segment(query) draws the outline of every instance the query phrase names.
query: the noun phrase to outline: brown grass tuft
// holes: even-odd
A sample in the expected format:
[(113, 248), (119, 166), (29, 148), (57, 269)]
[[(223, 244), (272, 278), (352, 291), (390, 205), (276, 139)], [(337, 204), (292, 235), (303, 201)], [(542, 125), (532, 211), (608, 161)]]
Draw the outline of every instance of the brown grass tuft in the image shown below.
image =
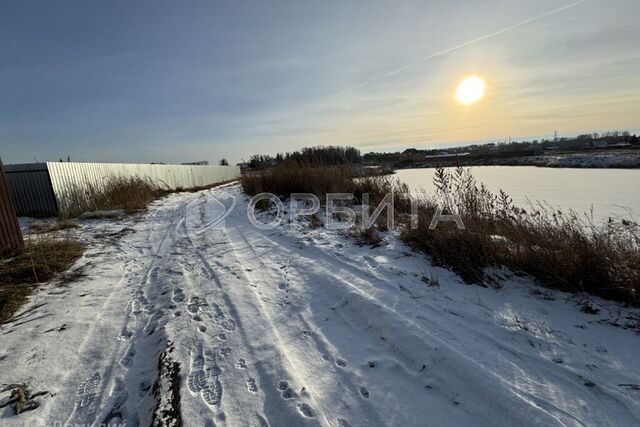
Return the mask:
[(67, 237), (66, 238), (46, 237), (30, 238), (25, 241), (25, 247), (22, 253), (16, 257), (0, 260), (0, 324), (9, 319), (35, 289), (39, 283), (48, 281), (56, 277), (69, 268), (83, 253), (85, 246), (80, 242)]
[(113, 177), (100, 187), (91, 185), (83, 188), (72, 188), (65, 198), (66, 204), (60, 207), (62, 217), (75, 217), (83, 213), (88, 212), (116, 210), (122, 210), (129, 214), (146, 208), (149, 203), (159, 197), (162, 193), (154, 184), (147, 180), (139, 178), (131, 178)]

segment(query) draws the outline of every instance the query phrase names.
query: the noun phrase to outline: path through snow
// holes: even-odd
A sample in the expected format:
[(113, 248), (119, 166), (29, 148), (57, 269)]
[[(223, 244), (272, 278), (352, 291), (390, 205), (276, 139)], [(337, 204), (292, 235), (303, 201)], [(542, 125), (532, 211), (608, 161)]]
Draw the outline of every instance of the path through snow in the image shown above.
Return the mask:
[[(87, 277), (65, 286), (49, 285), (33, 297), (22, 313), (0, 328), (0, 384), (25, 383), (32, 392), (45, 391), (38, 408), (14, 417), (10, 404), (0, 410), (0, 420), (50, 425), (55, 421), (92, 424), (124, 422), (128, 425), (168, 424), (179, 413), (185, 425), (271, 426), (484, 425), (637, 425), (640, 421), (640, 342), (637, 332), (621, 326), (637, 326), (638, 313), (597, 299), (590, 302), (601, 310), (595, 315), (581, 312), (570, 296), (533, 287), (525, 279), (509, 279), (502, 290), (463, 285), (454, 273), (431, 267), (423, 256), (410, 254), (391, 232), (386, 237), (387, 245), (377, 248), (362, 247), (341, 233), (293, 223), (267, 232), (251, 226), (246, 217), (247, 200), (236, 185), (206, 191), (172, 195), (154, 204), (142, 219), (109, 225), (74, 268), (82, 268)], [(234, 203), (223, 230), (206, 227)], [(437, 275), (441, 286), (427, 286), (422, 278)], [(9, 401), (8, 391), (0, 395), (0, 405)], [(96, 230), (84, 224), (82, 234)]]

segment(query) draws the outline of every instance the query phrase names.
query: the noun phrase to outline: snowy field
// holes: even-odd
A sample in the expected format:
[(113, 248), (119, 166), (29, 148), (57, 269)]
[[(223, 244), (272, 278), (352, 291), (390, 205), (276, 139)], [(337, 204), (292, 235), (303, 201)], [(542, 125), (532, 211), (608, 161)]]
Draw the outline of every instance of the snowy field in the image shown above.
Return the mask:
[[(100, 425), (173, 425), (177, 416), (187, 426), (436, 426), (559, 425), (636, 426), (640, 424), (640, 312), (595, 298), (586, 299), (533, 286), (528, 280), (502, 275), (501, 288), (464, 285), (456, 275), (444, 269), (432, 267), (423, 255), (414, 254), (389, 231), (381, 247), (361, 246), (345, 233), (293, 222), (265, 232), (252, 226), (246, 216), (247, 199), (236, 184), (203, 192), (176, 194), (155, 202), (143, 217), (114, 221), (83, 220), (78, 233), (90, 246), (73, 268), (83, 275), (73, 283), (44, 285), (10, 322), (0, 326), (0, 385), (26, 384), (37, 408), (15, 416), (10, 404), (0, 408), (0, 425)], [(233, 205), (223, 230), (206, 227)], [(9, 390), (0, 393), (0, 407), (10, 401)], [(586, 302), (591, 310), (580, 310)]]

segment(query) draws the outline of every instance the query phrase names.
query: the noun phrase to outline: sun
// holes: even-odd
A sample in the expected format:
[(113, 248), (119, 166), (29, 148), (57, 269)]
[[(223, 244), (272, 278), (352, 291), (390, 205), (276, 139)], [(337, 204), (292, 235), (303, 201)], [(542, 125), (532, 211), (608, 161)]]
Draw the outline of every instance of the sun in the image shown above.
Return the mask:
[(459, 102), (464, 105), (469, 105), (475, 103), (483, 97), (485, 90), (485, 83), (480, 77), (474, 76), (470, 76), (463, 79), (458, 85), (456, 91), (456, 97)]

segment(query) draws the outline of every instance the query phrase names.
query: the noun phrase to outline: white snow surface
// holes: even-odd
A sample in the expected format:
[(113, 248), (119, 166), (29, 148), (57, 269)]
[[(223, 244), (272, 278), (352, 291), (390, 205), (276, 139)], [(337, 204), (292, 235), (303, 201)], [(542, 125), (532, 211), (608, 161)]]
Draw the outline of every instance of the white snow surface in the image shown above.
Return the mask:
[[(502, 288), (465, 285), (454, 272), (432, 266), (424, 255), (411, 252), (392, 231), (384, 234), (385, 244), (375, 248), (363, 246), (344, 232), (310, 227), (304, 220), (265, 231), (250, 225), (246, 213), (248, 199), (237, 184), (200, 192), (175, 194), (155, 202), (144, 216), (115, 221), (83, 221), (77, 233), (89, 243), (89, 249), (73, 267), (86, 275), (68, 285), (55, 282), (43, 286), (10, 322), (0, 326), (0, 384), (25, 384), (32, 392), (45, 391), (36, 409), (15, 416), (9, 404), (0, 409), (0, 424), (41, 425), (159, 424), (171, 425), (171, 418), (161, 415), (174, 404), (186, 426), (368, 426), (551, 425), (636, 426), (640, 424), (640, 347), (637, 310), (591, 297), (587, 303), (600, 311), (591, 315), (579, 310), (585, 298), (539, 288), (528, 279), (498, 272)], [(174, 382), (158, 364), (162, 352), (180, 367)], [(206, 227), (234, 203), (223, 229)], [(422, 278), (438, 279), (439, 286), (429, 286)], [(10, 398), (8, 390), (0, 395), (0, 406)]]

